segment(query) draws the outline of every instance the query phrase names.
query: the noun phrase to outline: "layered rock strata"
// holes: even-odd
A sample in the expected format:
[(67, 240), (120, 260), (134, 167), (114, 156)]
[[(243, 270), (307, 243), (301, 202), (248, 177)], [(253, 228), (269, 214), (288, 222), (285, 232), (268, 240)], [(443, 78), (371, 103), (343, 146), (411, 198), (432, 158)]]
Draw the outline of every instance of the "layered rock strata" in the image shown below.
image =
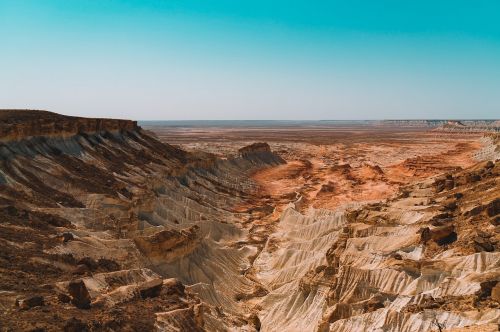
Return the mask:
[[(331, 177), (312, 196), (306, 189), (267, 195), (253, 179), (270, 167), (289, 168), (265, 143), (256, 143), (239, 150), (239, 157), (221, 159), (203, 152), (190, 153), (160, 142), (131, 121), (74, 118), (34, 111), (10, 111), (2, 114), (0, 145), (0, 325), (8, 331), (38, 330), (95, 331), (231, 331), (458, 331), (462, 329), (495, 331), (500, 320), (499, 193), (499, 161), (485, 161), (470, 168), (446, 167), (448, 173), (400, 187), (396, 194), (384, 200), (343, 204), (334, 209), (314, 208), (313, 199), (326, 199), (340, 187), (335, 176), (347, 178), (356, 190), (360, 173), (375, 180), (388, 176), (383, 168), (368, 164), (356, 169), (342, 162), (330, 166)], [(402, 165), (423, 179), (438, 159), (411, 157)], [(309, 179), (317, 164), (302, 159), (286, 174)]]
[(327, 331), (457, 331), (461, 328), (477, 331), (495, 331), (499, 328), (500, 316), (499, 298), (500, 272), (499, 186), (500, 162), (482, 162), (472, 168), (432, 179), (402, 189), (401, 194), (391, 199), (367, 205), (347, 205), (334, 211), (310, 209), (305, 213), (299, 213), (294, 205), (290, 205), (282, 215), (276, 232), (269, 239), (254, 265), (254, 275), (270, 293), (256, 304), (263, 331), (297, 330)]
[[(255, 331), (255, 317), (249, 318), (239, 306), (235, 295), (257, 288), (256, 284), (240, 274), (249, 264), (247, 258), (257, 251), (257, 247), (237, 243), (249, 233), (245, 222), (265, 212), (258, 207), (263, 203), (256, 193), (256, 184), (246, 175), (261, 167), (267, 167), (266, 161), (243, 157), (226, 160), (220, 160), (204, 153), (190, 154), (158, 141), (131, 121), (74, 118), (44, 112), (24, 111), (2, 113), (0, 153), (0, 266), (1, 308), (0, 325), (14, 331), (37, 329), (54, 330), (176, 330), (185, 331), (230, 329), (233, 325)], [(269, 150), (264, 157), (273, 157)]]

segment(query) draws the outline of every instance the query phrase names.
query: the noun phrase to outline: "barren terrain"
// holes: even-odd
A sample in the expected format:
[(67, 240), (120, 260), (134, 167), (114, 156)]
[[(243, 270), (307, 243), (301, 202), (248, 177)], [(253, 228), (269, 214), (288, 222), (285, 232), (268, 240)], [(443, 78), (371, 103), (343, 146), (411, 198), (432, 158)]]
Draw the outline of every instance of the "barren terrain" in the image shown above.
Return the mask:
[(74, 118), (36, 111), (0, 111), (0, 311), (0, 328), (5, 331), (335, 331), (497, 331), (500, 318), (500, 208), (498, 135), (472, 130), (448, 131), (425, 127), (385, 126), (205, 127), (187, 128), (156, 126), (140, 128), (134, 121)]
[(180, 128), (158, 127), (145, 127), (153, 131), (161, 140), (178, 146), (188, 151), (206, 151), (222, 157), (236, 156), (239, 148), (257, 141), (267, 142), (275, 153), (287, 160), (287, 164), (261, 170), (252, 176), (260, 184), (263, 191), (275, 197), (292, 193), (297, 193), (310, 203), (306, 205), (318, 208), (334, 208), (344, 203), (377, 200), (389, 197), (396, 192), (401, 185), (415, 182), (442, 173), (470, 166), (477, 162), (474, 154), (484, 146), (480, 140), (482, 134), (462, 134), (431, 131), (427, 128), (352, 126), (311, 127), (303, 126), (284, 128), (226, 128), (222, 127)]

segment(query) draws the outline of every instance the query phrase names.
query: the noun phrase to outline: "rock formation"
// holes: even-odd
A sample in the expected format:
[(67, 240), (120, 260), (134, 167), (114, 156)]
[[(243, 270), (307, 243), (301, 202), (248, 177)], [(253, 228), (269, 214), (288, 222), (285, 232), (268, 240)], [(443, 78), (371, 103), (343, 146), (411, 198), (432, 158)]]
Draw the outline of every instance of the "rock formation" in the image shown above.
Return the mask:
[(282, 164), (286, 162), (280, 157), (272, 152), (269, 144), (265, 143), (254, 143), (250, 145), (239, 149), (239, 153), (242, 158), (249, 160), (255, 163), (274, 164)]
[[(255, 143), (239, 149), (239, 155), (222, 159), (208, 153), (185, 151), (160, 141), (132, 121), (67, 117), (45, 111), (0, 111), (0, 293), (0, 325), (10, 331), (39, 330), (94, 331), (422, 331), (497, 330), (500, 319), (499, 162), (490, 160), (463, 168), (439, 165), (442, 159), (432, 156), (411, 156), (391, 167), (348, 159), (347, 153), (335, 161), (303, 158), (286, 162), (265, 143)], [(402, 171), (417, 179), (412, 182), (397, 182)], [(443, 154), (451, 159), (465, 148), (460, 146)], [(349, 202), (337, 200), (334, 205), (326, 204), (343, 194)], [(380, 189), (378, 195), (353, 195)]]
[(36, 111), (26, 110), (22, 111), (16, 110), (2, 110), (0, 114), (0, 136), (3, 141), (18, 140), (39, 136), (47, 137), (56, 136), (56, 137), (69, 136), (83, 133), (92, 134), (98, 132), (111, 131), (134, 130), (138, 129), (137, 122), (129, 120), (99, 119), (75, 117), (63, 116), (55, 113), (44, 111)]
[[(69, 117), (47, 112), (31, 111), (1, 111), (0, 131), (0, 214), (2, 221), (0, 234), (2, 310), (0, 325), (16, 330), (43, 329), (75, 329), (75, 325), (90, 330), (111, 329), (116, 330), (189, 329), (223, 329), (225, 324), (255, 324), (239, 312), (221, 308), (221, 304), (236, 303), (233, 295), (254, 286), (239, 273), (245, 267), (245, 259), (255, 248), (233, 248), (231, 242), (239, 240), (247, 231), (238, 225), (258, 213), (260, 204), (253, 193), (257, 188), (247, 174), (259, 168), (283, 161), (269, 150), (257, 152), (229, 160), (218, 160), (209, 155), (188, 153), (158, 141), (140, 128), (134, 121)], [(238, 210), (240, 206), (252, 206), (256, 212), (243, 213)], [(17, 320), (9, 319), (17, 307), (22, 309)], [(199, 295), (204, 296), (212, 292), (211, 298), (200, 304)], [(228, 269), (227, 275), (219, 273), (221, 268)], [(214, 287), (228, 290), (218, 294)], [(45, 310), (55, 312), (54, 316), (46, 315)], [(223, 313), (228, 323), (219, 317)]]

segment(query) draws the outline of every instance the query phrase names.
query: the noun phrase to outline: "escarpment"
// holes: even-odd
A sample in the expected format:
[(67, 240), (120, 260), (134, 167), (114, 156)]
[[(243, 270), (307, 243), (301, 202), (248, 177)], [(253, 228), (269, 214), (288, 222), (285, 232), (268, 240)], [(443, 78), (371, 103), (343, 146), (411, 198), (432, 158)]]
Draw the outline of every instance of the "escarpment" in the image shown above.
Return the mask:
[(45, 111), (29, 110), (1, 110), (0, 115), (0, 136), (2, 141), (19, 140), (39, 136), (49, 137), (54, 136), (58, 137), (67, 136), (85, 133), (90, 134), (107, 131), (113, 131), (134, 130), (138, 129), (137, 122), (129, 120), (105, 119), (86, 118), (66, 116), (55, 113)]
[(277, 164), (282, 164), (286, 162), (280, 157), (272, 152), (269, 144), (265, 143), (254, 143), (239, 149), (238, 151), (241, 157), (245, 159), (256, 163)]
[[(132, 121), (76, 118), (34, 111), (8, 111), (0, 116), (0, 198), (0, 326), (13, 330), (122, 331), (408, 331), (497, 330), (500, 317), (499, 161), (491, 160), (472, 164), (466, 157), (475, 143), (456, 142), (436, 153), (408, 154), (407, 149), (353, 145), (344, 147), (308, 146), (305, 155), (282, 149), (279, 156), (271, 150), (280, 144), (255, 143), (238, 146), (238, 157), (219, 158), (207, 152), (189, 152), (162, 142)], [(494, 154), (495, 137), (488, 136), (477, 155), (486, 160)], [(376, 156), (392, 153), (396, 156), (389, 162), (374, 163), (365, 152), (373, 148)], [(319, 157), (311, 154), (312, 150), (325, 152)]]
[(46, 112), (28, 111), (2, 111), (0, 129), (0, 238), (1, 254), (0, 284), (2, 313), (0, 324), (16, 330), (44, 329), (53, 330), (71, 329), (84, 330), (221, 330), (238, 325), (254, 329), (255, 322), (237, 309), (235, 295), (258, 286), (241, 275), (248, 259), (258, 249), (236, 243), (249, 232), (243, 224), (259, 212), (246, 212), (249, 206), (256, 208), (262, 203), (256, 192), (257, 186), (247, 175), (258, 168), (270, 166), (263, 160), (250, 160), (245, 157), (221, 160), (207, 154), (192, 154), (158, 141), (140, 128), (135, 121), (68, 117)]

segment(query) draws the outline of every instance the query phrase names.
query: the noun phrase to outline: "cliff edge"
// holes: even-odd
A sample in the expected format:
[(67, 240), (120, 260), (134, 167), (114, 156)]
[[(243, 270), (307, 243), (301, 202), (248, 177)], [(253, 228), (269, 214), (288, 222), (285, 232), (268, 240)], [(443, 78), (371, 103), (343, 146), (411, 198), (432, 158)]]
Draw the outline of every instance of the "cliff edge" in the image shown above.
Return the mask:
[(0, 140), (6, 141), (13, 140), (19, 140), (36, 136), (69, 136), (81, 133), (85, 133), (89, 134), (104, 131), (136, 130), (138, 126), (136, 121), (115, 119), (97, 118), (88, 118), (68, 116), (46, 111), (36, 110), (0, 110)]

